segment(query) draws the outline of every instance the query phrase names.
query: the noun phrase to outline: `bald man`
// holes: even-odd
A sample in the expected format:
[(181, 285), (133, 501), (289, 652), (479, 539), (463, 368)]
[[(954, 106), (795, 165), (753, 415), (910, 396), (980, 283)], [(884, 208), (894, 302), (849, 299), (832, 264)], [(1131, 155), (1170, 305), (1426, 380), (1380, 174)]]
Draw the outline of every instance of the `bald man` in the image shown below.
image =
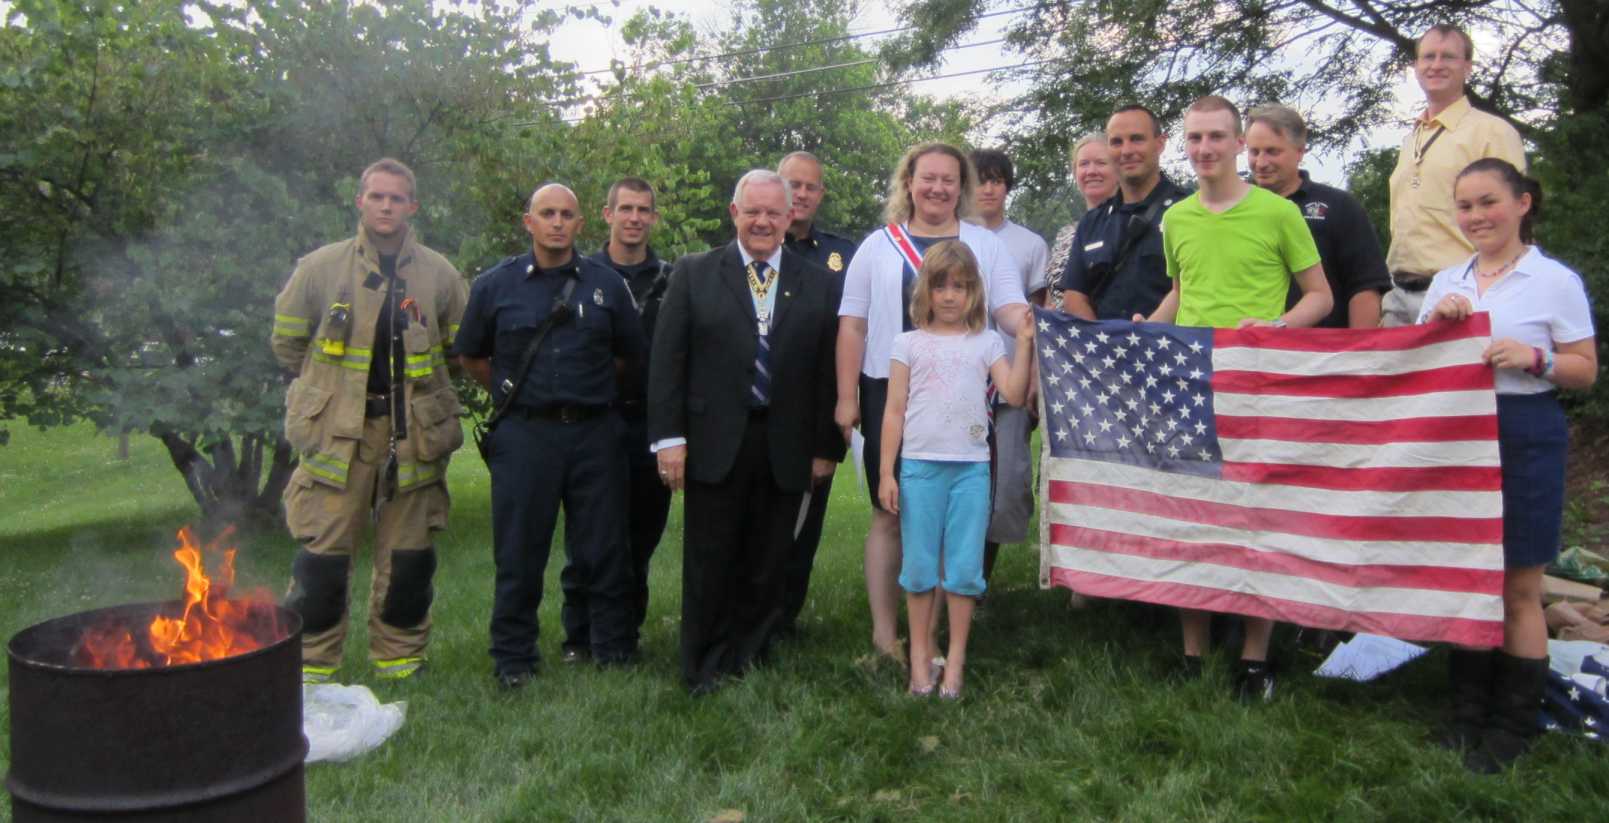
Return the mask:
[(588, 614), (589, 638), (570, 638), (600, 665), (625, 665), (638, 659), (631, 596), (635, 588), (623, 510), (627, 481), (622, 422), (614, 410), (618, 369), (647, 355), (639, 316), (625, 282), (612, 269), (576, 254), (572, 245), (584, 218), (575, 194), (562, 184), (547, 184), (533, 193), (523, 223), (532, 240), (531, 252), (507, 259), (475, 278), (455, 347), (467, 372), (490, 391), (494, 405), (508, 404), (486, 439), (484, 452), (491, 475), (496, 582), (490, 633), (494, 674), (503, 689), (520, 689), (536, 674), (539, 665), (537, 612), (552, 538), (561, 502), (565, 512), (565, 552), (576, 573), (567, 583), (567, 607)]

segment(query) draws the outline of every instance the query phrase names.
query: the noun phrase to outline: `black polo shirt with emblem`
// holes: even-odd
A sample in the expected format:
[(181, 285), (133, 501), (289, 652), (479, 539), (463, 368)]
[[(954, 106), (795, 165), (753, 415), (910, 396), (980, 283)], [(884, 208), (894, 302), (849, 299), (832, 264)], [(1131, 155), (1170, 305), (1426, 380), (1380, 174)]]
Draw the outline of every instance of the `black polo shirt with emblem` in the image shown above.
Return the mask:
[[(644, 260), (635, 264), (620, 264), (610, 258), (607, 245), (588, 259), (610, 268), (619, 273), (627, 285), (639, 311), (645, 339), (651, 343), (658, 309), (668, 282), (671, 267), (669, 263), (660, 259), (650, 246)], [(621, 401), (634, 414), (640, 413), (645, 400), (648, 370), (648, 357), (628, 364), (622, 377)]]
[(796, 238), (790, 233), (786, 235), (784, 246), (787, 250), (835, 274), (841, 289), (845, 272), (857, 247), (855, 243), (843, 237), (813, 226), (811, 233), (803, 238)]
[[(1367, 290), (1385, 293), (1393, 287), (1377, 236), (1361, 204), (1347, 192), (1321, 183), (1313, 182), (1306, 171), (1300, 171), (1300, 185), (1288, 198), (1300, 209), (1317, 246), (1334, 301), (1332, 312), (1319, 323), (1318, 327), (1345, 328), (1349, 326), (1348, 305), (1353, 296)], [(1293, 284), (1288, 306), (1293, 306), (1302, 294), (1300, 288)]]
[(550, 270), (537, 267), (531, 252), (507, 259), (476, 277), (453, 349), (462, 356), (491, 359), (493, 402), (502, 402), (505, 382), (519, 382), (515, 371), (528, 346), (568, 280), (576, 282), (567, 301), (571, 317), (553, 326), (542, 342), (514, 404), (535, 409), (564, 405), (607, 406), (617, 398), (615, 357), (637, 362), (646, 356), (647, 346), (635, 304), (623, 278), (612, 268), (575, 255), (567, 264)]
[[(1128, 320), (1135, 314), (1150, 315), (1172, 289), (1172, 281), (1167, 274), (1162, 242), (1161, 217), (1168, 207), (1187, 196), (1187, 192), (1162, 175), (1158, 183), (1144, 199), (1133, 204), (1123, 202), (1121, 191), (1085, 214), (1077, 224), (1074, 240), (1058, 282), (1063, 291), (1076, 291), (1090, 297), (1098, 319)], [(1125, 241), (1132, 232), (1143, 232), (1119, 269), (1107, 277), (1103, 288), (1101, 273), (1114, 263)], [(1157, 207), (1149, 223), (1143, 219), (1154, 203)]]

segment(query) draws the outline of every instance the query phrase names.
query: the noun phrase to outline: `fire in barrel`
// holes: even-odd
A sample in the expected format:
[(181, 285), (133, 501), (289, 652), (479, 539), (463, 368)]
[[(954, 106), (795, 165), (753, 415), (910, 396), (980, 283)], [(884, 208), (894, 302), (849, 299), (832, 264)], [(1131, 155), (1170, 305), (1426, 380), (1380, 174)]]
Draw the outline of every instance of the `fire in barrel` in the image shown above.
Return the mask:
[[(117, 606), (52, 619), (19, 632), (9, 641), (11, 770), (6, 780), (15, 821), (104, 820), (166, 821), (305, 820), (303, 765), (307, 744), (301, 732), (300, 622), (295, 613), (274, 604), (266, 595), (232, 598), (235, 551), (218, 545), (229, 533), (202, 547), (187, 527), (174, 554), (186, 573), (182, 600)], [(207, 575), (206, 558), (218, 558), (212, 576)]]

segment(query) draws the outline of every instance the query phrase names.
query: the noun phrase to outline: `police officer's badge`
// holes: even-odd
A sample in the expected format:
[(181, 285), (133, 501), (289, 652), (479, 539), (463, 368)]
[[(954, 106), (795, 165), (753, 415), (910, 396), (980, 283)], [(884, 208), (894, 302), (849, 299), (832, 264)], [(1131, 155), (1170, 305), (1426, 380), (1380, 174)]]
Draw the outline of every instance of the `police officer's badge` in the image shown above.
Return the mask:
[(843, 270), (844, 266), (842, 255), (838, 252), (834, 251), (829, 256), (827, 262), (827, 266), (831, 271), (838, 272)]
[(604, 296), (600, 288), (594, 290), (593, 298), (593, 302), (600, 307), (605, 304)]

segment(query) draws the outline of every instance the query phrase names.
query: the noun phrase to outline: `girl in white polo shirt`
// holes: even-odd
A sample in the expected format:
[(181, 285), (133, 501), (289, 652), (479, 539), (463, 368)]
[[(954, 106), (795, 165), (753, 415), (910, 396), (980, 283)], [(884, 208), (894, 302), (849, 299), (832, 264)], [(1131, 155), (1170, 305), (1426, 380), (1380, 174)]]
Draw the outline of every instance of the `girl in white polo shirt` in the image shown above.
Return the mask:
[(1503, 160), (1488, 157), (1468, 165), (1455, 180), (1454, 199), (1458, 226), (1478, 251), (1470, 260), (1437, 273), (1427, 292), (1419, 320), (1461, 319), (1475, 312), (1489, 312), (1492, 342), (1483, 357), (1495, 371), (1504, 517), (1504, 641), (1501, 651), (1455, 649), (1450, 658), (1454, 700), (1452, 720), (1439, 742), (1466, 751), (1466, 766), (1484, 773), (1496, 773), (1524, 753), (1537, 730), (1537, 714), (1547, 677), (1547, 633), (1541, 603), (1543, 569), (1559, 553), (1568, 426), (1555, 390), (1590, 388), (1597, 374), (1596, 344), (1588, 300), (1581, 277), (1533, 246), (1532, 228), (1543, 200), (1540, 185)]

